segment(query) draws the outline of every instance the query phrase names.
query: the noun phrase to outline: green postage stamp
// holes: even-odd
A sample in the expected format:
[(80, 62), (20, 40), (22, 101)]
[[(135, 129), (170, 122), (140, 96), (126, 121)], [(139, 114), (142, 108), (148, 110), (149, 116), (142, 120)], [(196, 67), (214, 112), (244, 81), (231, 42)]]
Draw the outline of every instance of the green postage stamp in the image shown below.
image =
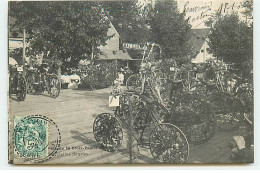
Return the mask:
[(48, 152), (48, 122), (44, 119), (41, 118), (43, 117), (32, 116), (20, 117), (16, 116), (15, 118), (14, 116), (14, 149), (15, 157), (18, 158), (43, 158), (47, 156)]

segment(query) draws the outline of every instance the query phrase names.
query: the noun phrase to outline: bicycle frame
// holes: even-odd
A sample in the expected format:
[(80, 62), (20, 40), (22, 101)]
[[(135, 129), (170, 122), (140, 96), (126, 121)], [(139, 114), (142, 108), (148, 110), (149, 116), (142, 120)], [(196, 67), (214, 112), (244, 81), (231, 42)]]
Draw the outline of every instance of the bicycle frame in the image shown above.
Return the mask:
[[(144, 95), (141, 94), (136, 96), (140, 97), (141, 102), (139, 102), (143, 105), (139, 105), (139, 107), (137, 113), (132, 117), (133, 119), (133, 123), (134, 129), (137, 121), (138, 123), (138, 118), (144, 118), (147, 122), (146, 124), (142, 124), (143, 128), (137, 130), (133, 130), (134, 134), (132, 134), (132, 135), (139, 145), (146, 146), (144, 145), (146, 144), (142, 143), (143, 139), (143, 134), (146, 128), (150, 127), (153, 123), (155, 127), (157, 125), (158, 125), (162, 123), (162, 120), (160, 120), (155, 116), (155, 112), (152, 110), (157, 106), (158, 106), (167, 114), (169, 114), (169, 110), (164, 107), (163, 105), (158, 102), (154, 100), (152, 100)], [(124, 114), (126, 112), (120, 112), (120, 108), (118, 106), (117, 109), (115, 111), (115, 115), (120, 121), (123, 125), (124, 126), (128, 129), (130, 128), (130, 126), (127, 122), (120, 114)], [(129, 98), (127, 94), (123, 95), (121, 96)], [(144, 114), (145, 112), (145, 116), (139, 114), (143, 112)], [(134, 94), (132, 93), (128, 93), (129, 95)], [(124, 111), (124, 108), (122, 108), (122, 111)], [(130, 106), (128, 105), (123, 105), (126, 106)], [(140, 132), (141, 131), (140, 135), (138, 132)], [(127, 116), (125, 115), (124, 115), (122, 116)]]

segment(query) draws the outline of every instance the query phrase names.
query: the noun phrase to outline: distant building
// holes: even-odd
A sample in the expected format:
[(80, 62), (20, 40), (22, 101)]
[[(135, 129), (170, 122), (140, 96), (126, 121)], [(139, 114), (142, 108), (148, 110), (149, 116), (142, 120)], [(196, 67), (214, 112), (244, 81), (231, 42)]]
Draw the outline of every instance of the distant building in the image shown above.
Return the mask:
[(101, 60), (113, 60), (128, 61), (132, 60), (132, 59), (126, 51), (120, 49), (120, 36), (116, 29), (115, 28), (111, 22), (110, 24), (110, 28), (108, 29), (107, 36), (113, 36), (105, 42), (107, 44), (99, 47), (101, 52), (98, 56), (98, 59)]
[[(9, 42), (8, 47), (9, 57), (12, 56), (10, 57), (16, 60), (18, 64), (22, 64), (22, 56), (18, 56), (11, 53), (16, 49), (22, 49), (23, 47), (23, 34), (20, 32), (19, 32), (17, 28), (13, 28), (12, 31), (12, 33), (10, 29), (9, 29), (8, 34), (9, 38)], [(9, 26), (10, 28), (10, 25), (15, 23), (15, 18), (9, 16)], [(25, 47), (29, 47), (30, 42), (27, 38)], [(26, 62), (30, 61), (29, 60), (29, 57), (25, 57)]]
[(193, 57), (192, 58), (191, 62), (194, 63), (202, 63), (206, 61), (207, 60), (211, 59), (215, 59), (208, 51), (209, 46), (208, 45), (208, 41), (209, 41), (208, 37), (207, 37), (210, 32), (210, 28), (204, 28), (202, 29), (192, 29), (192, 35), (191, 40), (193, 52), (194, 52), (195, 56)]
[[(15, 49), (19, 48), (23, 48), (23, 34), (20, 32), (19, 32), (18, 28), (12, 28), (12, 30), (10, 30), (10, 26), (14, 24), (16, 19), (10, 16), (9, 17), (9, 29), (8, 33), (9, 39), (9, 52)], [(27, 39), (26, 47), (30, 46), (29, 45), (29, 43)]]

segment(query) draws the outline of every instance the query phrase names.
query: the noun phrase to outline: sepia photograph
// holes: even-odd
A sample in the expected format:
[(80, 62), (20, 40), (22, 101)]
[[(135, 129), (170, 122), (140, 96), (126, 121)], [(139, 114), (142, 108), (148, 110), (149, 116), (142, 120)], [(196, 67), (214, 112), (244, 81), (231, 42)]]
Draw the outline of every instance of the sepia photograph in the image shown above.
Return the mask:
[(62, 1), (8, 1), (8, 164), (61, 165), (87, 164), (96, 165), (168, 165), (191, 164), (195, 165), (220, 164), (245, 164), (254, 163), (254, 117), (253, 22), (253, 0), (102, 0)]

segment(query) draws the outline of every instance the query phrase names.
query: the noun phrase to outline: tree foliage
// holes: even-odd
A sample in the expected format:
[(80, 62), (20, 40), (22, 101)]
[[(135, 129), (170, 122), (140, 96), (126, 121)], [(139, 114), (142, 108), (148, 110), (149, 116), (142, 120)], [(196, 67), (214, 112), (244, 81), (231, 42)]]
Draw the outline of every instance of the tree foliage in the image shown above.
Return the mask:
[(50, 59), (58, 59), (64, 62), (68, 59), (71, 59), (71, 64), (77, 65), (80, 60), (89, 57), (94, 48), (96, 52), (99, 45), (104, 43), (110, 37), (106, 35), (109, 27), (109, 22), (111, 21), (119, 33), (124, 42), (135, 43), (144, 43), (148, 41), (157, 43), (162, 47), (164, 54), (163, 58), (172, 58), (176, 60), (181, 64), (187, 61), (191, 51), (191, 46), (189, 43), (191, 27), (185, 19), (185, 14), (178, 11), (176, 1), (157, 1), (154, 7), (150, 4), (141, 10), (136, 1), (106, 1), (102, 2), (88, 1), (63, 2), (51, 1), (45, 2), (9, 2), (9, 15), (16, 19), (15, 25), (9, 27), (11, 31), (17, 29), (21, 32), (24, 27), (30, 38), (31, 48), (30, 54), (44, 53), (44, 56)]
[(101, 8), (98, 2), (93, 1), (89, 2), (84, 1), (84, 2), (73, 1), (67, 2), (50, 1), (44, 2), (27, 2), (9, 2), (9, 16), (10, 16), (16, 19), (14, 24), (10, 26), (10, 30), (18, 30), (20, 33), (25, 28), (30, 40), (30, 54), (44, 53), (44, 56), (49, 59), (58, 59), (65, 62), (67, 59), (71, 59), (71, 64), (76, 65), (81, 59), (86, 58), (93, 51), (97, 51), (97, 47), (101, 44), (105, 44), (107, 37), (107, 31), (109, 27), (109, 21), (104, 16)]
[(160, 44), (163, 50), (165, 58), (172, 58), (178, 61), (178, 62), (182, 62), (184, 58), (190, 55), (192, 50), (190, 42), (191, 34), (191, 26), (185, 18), (185, 13), (179, 13), (176, 1), (157, 1), (151, 13), (151, 18), (150, 22), (152, 34), (150, 40), (159, 44)]
[(236, 14), (233, 14), (220, 17), (218, 19), (212, 27), (211, 26), (211, 31), (208, 37), (209, 39), (209, 52), (219, 59), (220, 59), (227, 63), (234, 64), (236, 68), (245, 73), (249, 73), (252, 69), (253, 57), (253, 28), (248, 26), (248, 24), (239, 20), (239, 16)]
[(103, 3), (102, 1), (102, 6), (105, 10), (106, 14), (109, 16), (111, 21), (119, 33), (123, 41), (129, 43), (144, 43), (148, 41), (149, 36), (150, 32), (148, 28), (147, 27), (145, 19), (141, 14), (142, 13), (139, 9), (139, 7), (136, 1), (104, 1)]

